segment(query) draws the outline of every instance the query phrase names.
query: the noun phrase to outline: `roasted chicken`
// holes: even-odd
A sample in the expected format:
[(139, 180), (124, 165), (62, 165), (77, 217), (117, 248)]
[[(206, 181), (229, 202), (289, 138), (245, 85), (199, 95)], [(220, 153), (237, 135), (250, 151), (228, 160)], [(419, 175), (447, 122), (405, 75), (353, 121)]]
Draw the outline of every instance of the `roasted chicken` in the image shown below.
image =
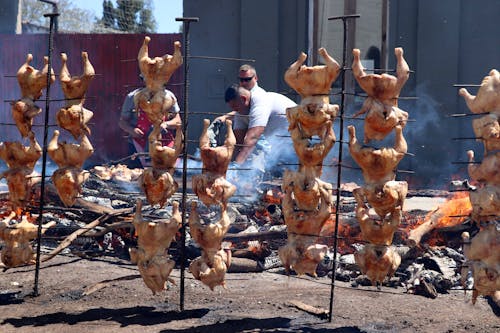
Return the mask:
[(318, 52), (324, 60), (325, 65), (318, 65), (310, 67), (303, 65), (307, 57), (306, 53), (301, 53), (298, 58), (286, 71), (284, 77), (286, 83), (297, 92), (302, 98), (315, 95), (328, 95), (332, 85), (340, 73), (340, 66), (328, 53), (325, 48), (320, 48)]
[(33, 118), (37, 115), (42, 112), (41, 108), (34, 104), (33, 100), (27, 98), (23, 98), (12, 104), (11, 110), (12, 112), (12, 117), (22, 137), (27, 137), (32, 130)]
[(377, 149), (369, 147), (362, 147), (357, 140), (356, 135), (355, 127), (351, 125), (348, 128), (350, 138), (349, 143), (349, 149), (352, 157), (357, 164), (361, 167), (365, 183), (369, 185), (381, 185), (387, 182), (395, 179), (395, 171), (397, 166), (407, 152), (407, 143), (403, 136), (401, 126), (396, 126), (395, 129), (396, 134), (395, 139), (395, 143), (393, 148), (385, 148)]
[(176, 69), (182, 65), (183, 59), (181, 52), (181, 43), (177, 41), (174, 44), (174, 51), (173, 55), (166, 54), (161, 57), (149, 58), (149, 52), (148, 45), (151, 39), (149, 36), (146, 36), (140, 49), (138, 55), (139, 68), (145, 80), (146, 88), (153, 92), (157, 92), (163, 90), (164, 86), (168, 81)]
[(146, 168), (141, 175), (138, 180), (140, 187), (144, 192), (149, 204), (154, 205), (159, 204), (162, 208), (167, 200), (177, 191), (178, 187), (177, 183), (169, 172), (163, 170), (159, 170), (152, 168)]
[(484, 77), (476, 96), (471, 95), (466, 88), (461, 88), (459, 91), (459, 95), (463, 97), (470, 111), (474, 113), (484, 113), (488, 112), (500, 115), (500, 73), (496, 69), (492, 69), (489, 73), (489, 75)]
[(331, 184), (323, 181), (305, 172), (294, 172), (286, 169), (283, 176), (283, 183), (282, 187), (284, 191), (287, 190), (291, 191), (293, 195), (295, 205), (300, 210), (306, 211), (317, 210), (320, 202), (321, 194), (320, 188), (324, 190), (331, 195), (327, 200), (331, 202), (332, 198), (333, 188)]
[(174, 99), (166, 93), (164, 89), (153, 91), (148, 88), (144, 88), (137, 92), (134, 96), (134, 104), (136, 110), (141, 110), (145, 112), (150, 122), (154, 124), (163, 122), (165, 118), (168, 114), (168, 112), (175, 103)]
[[(4, 268), (9, 268), (33, 264), (35, 263), (35, 256), (30, 242), (38, 237), (38, 226), (29, 222), (26, 215), (22, 216), (21, 222), (13, 225), (9, 223), (15, 217), (15, 213), (11, 213), (9, 217), (1, 221), (0, 222), (0, 237), (3, 241), (3, 246), (1, 252), (1, 263)], [(42, 226), (42, 235), (46, 232), (48, 228), (55, 226), (56, 222), (52, 221), (47, 223)]]
[(401, 222), (402, 212), (400, 207), (395, 208), (390, 214), (381, 219), (373, 218), (369, 213), (369, 207), (363, 202), (358, 202), (356, 209), (356, 217), (359, 222), (361, 231), (362, 239), (375, 245), (391, 245), (394, 234), (397, 230)]
[(191, 262), (189, 266), (189, 270), (195, 279), (199, 280), (213, 291), (215, 287), (219, 285), (225, 288), (225, 274), (230, 265), (231, 255), (230, 251), (220, 250), (214, 255), (210, 256), (206, 253), (202, 251), (202, 255)]
[[(21, 99), (29, 99), (32, 101), (39, 99), (42, 95), (42, 90), (47, 87), (48, 73), (48, 58), (46, 55), (44, 58), (44, 66), (42, 70), (37, 70), (29, 64), (33, 59), (32, 54), (28, 54), (26, 58), (26, 62), (19, 68), (17, 74), (17, 78), (21, 91)], [(51, 67), (51, 72), (49, 80), (51, 85), (55, 80), (55, 75)]]
[(470, 201), (472, 205), (471, 219), (476, 222), (480, 222), (493, 221), (498, 220), (500, 213), (500, 185), (487, 185), (474, 191), (469, 192)]
[(353, 194), (355, 198), (360, 198), (359, 202), (365, 202), (365, 199), (379, 216), (383, 218), (388, 214), (392, 214), (396, 208), (400, 208), (402, 210), (405, 199), (408, 192), (408, 184), (404, 181), (389, 181), (383, 184), (367, 185), (361, 188), (354, 189)]
[(226, 207), (229, 199), (235, 192), (237, 188), (222, 176), (210, 173), (203, 173), (205, 174), (194, 175), (192, 178), (192, 190), (204, 204), (208, 206), (210, 205), (217, 204)]
[(61, 87), (65, 97), (67, 99), (66, 104), (67, 106), (83, 104), (88, 87), (95, 75), (95, 71), (90, 61), (89, 60), (87, 52), (81, 52), (83, 71), (82, 76), (71, 76), (67, 66), (67, 56), (65, 53), (61, 53), (62, 68), (61, 69), (59, 78), (61, 83)]
[(304, 137), (311, 137), (315, 135), (323, 135), (325, 123), (329, 121), (333, 122), (334, 118), (338, 115), (339, 106), (335, 104), (336, 105), (329, 104), (329, 96), (310, 96), (303, 98), (300, 105), (286, 109), (286, 113), (289, 124), (289, 131), (293, 130), (299, 125)]
[(316, 244), (314, 237), (301, 235), (289, 234), (288, 237), (288, 241), (286, 245), (278, 249), (278, 254), (287, 274), (293, 269), (298, 275), (308, 274), (315, 277), (317, 276), (316, 271), (318, 265), (324, 258), (328, 250), (328, 246), (320, 244)]
[(82, 135), (90, 135), (91, 131), (87, 124), (93, 116), (93, 112), (83, 107), (82, 104), (75, 104), (64, 108), (60, 108), (56, 115), (56, 121), (58, 126), (68, 131), (72, 134), (75, 139), (79, 139)]
[(475, 180), (483, 183), (487, 183), (493, 185), (500, 185), (500, 152), (492, 153), (484, 157), (481, 164), (474, 163), (474, 151), (470, 150), (467, 153), (469, 161), (468, 168), (468, 172), (471, 178)]
[(401, 90), (409, 77), (410, 69), (403, 56), (403, 48), (395, 48), (394, 50), (397, 60), (396, 73), (397, 77), (389, 74), (366, 74), (360, 59), (360, 49), (353, 49), (353, 56), (352, 71), (356, 80), (362, 89), (372, 98), (390, 106), (397, 106), (397, 100)]
[(331, 121), (328, 121), (324, 124), (323, 133), (319, 136), (320, 142), (316, 143), (311, 142), (311, 137), (304, 136), (300, 127), (297, 127), (291, 131), (291, 136), (295, 151), (299, 159), (301, 166), (299, 169), (300, 172), (305, 172), (304, 169), (314, 169), (315, 175), (316, 177), (320, 177), (322, 173), (322, 164), (324, 159), (330, 151), (336, 140)]
[(492, 151), (496, 151), (500, 150), (500, 132), (499, 115), (493, 114), (489, 114), (480, 118), (474, 119), (472, 121), (474, 132), (477, 139), (483, 142), (485, 149), (485, 155)]
[(19, 167), (17, 168), (9, 169), (0, 174), (0, 179), (6, 178), (9, 192), (9, 200), (13, 207), (14, 208), (25, 207), (31, 197), (33, 185), (39, 182), (40, 178), (33, 170), (26, 167)]
[(390, 246), (370, 244), (366, 244), (363, 249), (354, 254), (356, 264), (360, 267), (361, 271), (370, 279), (373, 285), (378, 284), (382, 284), (386, 277), (390, 277), (395, 273), (401, 262), (401, 258), (398, 253), (393, 250)]
[(59, 143), (58, 140), (60, 134), (59, 130), (54, 130), (53, 136), (48, 145), (47, 150), (50, 157), (60, 168), (69, 167), (81, 168), (86, 160), (93, 154), (94, 150), (92, 145), (86, 135), (83, 135), (80, 144), (67, 143), (65, 142)]
[(157, 122), (154, 126), (148, 138), (149, 142), (149, 154), (151, 158), (152, 168), (158, 170), (167, 170), (171, 173), (173, 173), (177, 159), (183, 150), (183, 135), (180, 126), (177, 126), (175, 139), (173, 148), (163, 145), (161, 131), (161, 127)]
[(30, 146), (25, 146), (18, 142), (0, 142), (0, 158), (5, 161), (8, 167), (12, 169), (17, 168), (26, 168), (32, 171), (35, 165), (38, 160), (42, 155), (42, 149), (36, 140), (36, 138), (33, 132), (30, 132), (28, 136), (30, 140)]
[(89, 172), (76, 167), (64, 167), (56, 170), (53, 174), (51, 178), (53, 183), (56, 188), (59, 197), (65, 206), (69, 207), (73, 205), (78, 197), (82, 191), (81, 186), (89, 177)]
[(382, 140), (398, 125), (404, 128), (408, 119), (408, 113), (395, 106), (386, 104), (369, 97), (365, 101), (360, 111), (353, 116), (356, 117), (362, 114), (366, 113), (364, 121), (364, 143), (368, 143), (372, 140)]
[(203, 173), (209, 173), (225, 177), (227, 170), (233, 154), (236, 143), (236, 139), (232, 129), (232, 120), (226, 120), (226, 128), (227, 130), (224, 145), (216, 147), (211, 147), (207, 129), (208, 130), (210, 123), (210, 119), (204, 119), (203, 126), (203, 130), (199, 140), (200, 153), (203, 164)]

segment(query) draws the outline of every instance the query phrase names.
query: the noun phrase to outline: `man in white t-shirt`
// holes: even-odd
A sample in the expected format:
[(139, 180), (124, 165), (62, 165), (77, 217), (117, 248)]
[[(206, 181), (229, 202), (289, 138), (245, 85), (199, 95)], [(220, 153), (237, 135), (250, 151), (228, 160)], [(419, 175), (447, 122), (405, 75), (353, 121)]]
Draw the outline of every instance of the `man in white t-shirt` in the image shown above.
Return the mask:
[[(233, 118), (233, 128), (237, 141), (241, 146), (236, 150), (234, 161), (239, 164), (243, 164), (254, 150), (260, 140), (264, 140), (268, 143), (276, 141), (276, 137), (283, 137), (288, 135), (288, 122), (286, 116), (286, 108), (297, 106), (296, 103), (287, 97), (278, 93), (270, 92), (261, 93), (261, 92), (254, 93), (240, 86), (233, 85), (225, 91), (225, 100), (232, 110), (236, 111)], [(283, 147), (276, 147), (268, 152), (274, 155), (280, 151)]]

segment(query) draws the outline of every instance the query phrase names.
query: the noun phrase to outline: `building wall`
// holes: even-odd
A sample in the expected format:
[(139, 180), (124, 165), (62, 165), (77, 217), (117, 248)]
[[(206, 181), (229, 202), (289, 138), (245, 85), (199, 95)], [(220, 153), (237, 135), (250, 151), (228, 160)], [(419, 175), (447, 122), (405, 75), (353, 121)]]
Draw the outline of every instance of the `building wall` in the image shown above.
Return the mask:
[(0, 34), (21, 34), (21, 9), (20, 11), (21, 1), (19, 0), (0, 0)]

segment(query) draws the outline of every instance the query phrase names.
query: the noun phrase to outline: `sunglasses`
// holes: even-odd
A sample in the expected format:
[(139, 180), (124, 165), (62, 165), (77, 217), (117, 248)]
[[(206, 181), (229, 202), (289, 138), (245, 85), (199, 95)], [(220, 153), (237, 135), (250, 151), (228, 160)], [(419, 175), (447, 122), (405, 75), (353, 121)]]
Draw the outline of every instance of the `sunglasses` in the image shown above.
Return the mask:
[(242, 82), (249, 82), (256, 76), (253, 76), (249, 77), (244, 77), (246, 78), (239, 77), (239, 81)]

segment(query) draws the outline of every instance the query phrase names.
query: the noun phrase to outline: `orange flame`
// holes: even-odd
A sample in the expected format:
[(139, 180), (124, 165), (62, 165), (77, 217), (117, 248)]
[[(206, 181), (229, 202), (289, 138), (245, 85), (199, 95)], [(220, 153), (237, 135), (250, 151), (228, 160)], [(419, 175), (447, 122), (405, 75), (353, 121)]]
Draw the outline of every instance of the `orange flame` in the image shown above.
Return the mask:
[(412, 229), (416, 227), (431, 218), (435, 214), (439, 214), (443, 216), (438, 219), (436, 227), (437, 229), (447, 227), (455, 226), (460, 224), (464, 222), (469, 216), (472, 211), (472, 205), (469, 198), (469, 194), (465, 192), (456, 192), (452, 197), (439, 206), (437, 210), (429, 212), (425, 217), (419, 219), (411, 228)]

